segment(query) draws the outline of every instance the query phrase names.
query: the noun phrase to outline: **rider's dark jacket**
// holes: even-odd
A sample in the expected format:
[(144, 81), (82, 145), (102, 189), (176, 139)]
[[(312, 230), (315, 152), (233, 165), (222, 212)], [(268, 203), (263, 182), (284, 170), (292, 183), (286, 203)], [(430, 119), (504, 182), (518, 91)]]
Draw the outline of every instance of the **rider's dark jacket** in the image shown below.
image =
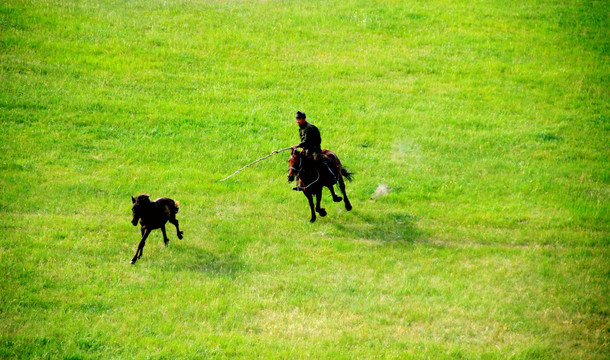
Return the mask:
[(299, 133), (301, 142), (298, 147), (302, 148), (306, 156), (312, 156), (316, 157), (321, 154), (321, 138), (320, 133), (317, 127), (312, 124), (306, 122), (299, 126)]

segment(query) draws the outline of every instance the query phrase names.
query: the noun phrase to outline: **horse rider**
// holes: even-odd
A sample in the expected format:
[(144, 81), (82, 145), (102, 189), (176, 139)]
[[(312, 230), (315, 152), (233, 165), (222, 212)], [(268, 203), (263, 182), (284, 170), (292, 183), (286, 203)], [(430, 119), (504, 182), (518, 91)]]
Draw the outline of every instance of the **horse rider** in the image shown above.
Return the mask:
[[(317, 127), (306, 120), (306, 114), (297, 110), (296, 117), (296, 122), (299, 127), (299, 134), (301, 142), (299, 144), (292, 146), (292, 149), (302, 148), (302, 153), (306, 159), (311, 160), (315, 168), (324, 172), (330, 175), (330, 179), (334, 179), (336, 183), (336, 177), (326, 162), (321, 149), (321, 138), (320, 133)], [(304, 190), (297, 185), (293, 190), (298, 191)]]

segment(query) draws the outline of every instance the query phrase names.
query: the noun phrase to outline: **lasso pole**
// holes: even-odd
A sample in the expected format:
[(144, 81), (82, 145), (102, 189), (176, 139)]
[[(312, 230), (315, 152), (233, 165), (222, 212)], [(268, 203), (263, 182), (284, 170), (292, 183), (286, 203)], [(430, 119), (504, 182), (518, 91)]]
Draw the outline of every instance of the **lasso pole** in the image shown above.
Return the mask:
[(226, 180), (240, 172), (246, 168), (251, 166), (258, 162), (259, 162), (277, 153), (285, 151), (290, 149), (293, 147), (286, 147), (288, 148), (278, 149), (280, 150), (275, 150), (268, 155), (263, 157), (244, 166), (236, 171), (232, 174), (218, 181), (222, 182)]

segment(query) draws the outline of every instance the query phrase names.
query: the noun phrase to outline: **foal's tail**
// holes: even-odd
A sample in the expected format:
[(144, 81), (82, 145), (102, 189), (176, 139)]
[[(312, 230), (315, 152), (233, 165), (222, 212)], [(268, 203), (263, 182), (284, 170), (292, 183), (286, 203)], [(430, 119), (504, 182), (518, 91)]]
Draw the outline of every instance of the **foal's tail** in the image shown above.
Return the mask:
[(174, 213), (177, 214), (179, 210), (179, 202), (175, 200), (174, 201), (174, 206), (175, 210)]
[(353, 175), (354, 173), (348, 171), (346, 168), (342, 167), (341, 169), (341, 173), (343, 177), (349, 181), (352, 181), (353, 179)]

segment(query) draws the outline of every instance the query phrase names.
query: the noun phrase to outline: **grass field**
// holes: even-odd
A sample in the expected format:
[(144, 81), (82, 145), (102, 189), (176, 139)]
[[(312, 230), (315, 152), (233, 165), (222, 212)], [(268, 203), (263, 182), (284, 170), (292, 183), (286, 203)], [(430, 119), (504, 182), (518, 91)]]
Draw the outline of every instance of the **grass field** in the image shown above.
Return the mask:
[[(610, 355), (610, 21), (607, 1), (353, 1), (110, 1), (0, 1), (0, 359), (254, 359), (608, 359)], [(224, 182), (217, 181), (251, 161), (299, 141), (293, 114), (301, 109), (322, 132), (323, 147), (335, 151), (356, 179), (346, 187), (354, 208), (350, 213), (324, 195), (327, 216), (310, 225), (307, 201), (286, 182), (287, 153), (275, 155)], [(139, 230), (131, 225), (131, 195), (169, 196), (182, 204), (178, 216), (185, 238), (179, 241), (169, 226), (170, 246), (165, 249), (160, 231), (152, 233), (139, 263), (129, 265), (139, 240)], [(374, 195), (380, 185), (389, 188), (388, 194)]]

